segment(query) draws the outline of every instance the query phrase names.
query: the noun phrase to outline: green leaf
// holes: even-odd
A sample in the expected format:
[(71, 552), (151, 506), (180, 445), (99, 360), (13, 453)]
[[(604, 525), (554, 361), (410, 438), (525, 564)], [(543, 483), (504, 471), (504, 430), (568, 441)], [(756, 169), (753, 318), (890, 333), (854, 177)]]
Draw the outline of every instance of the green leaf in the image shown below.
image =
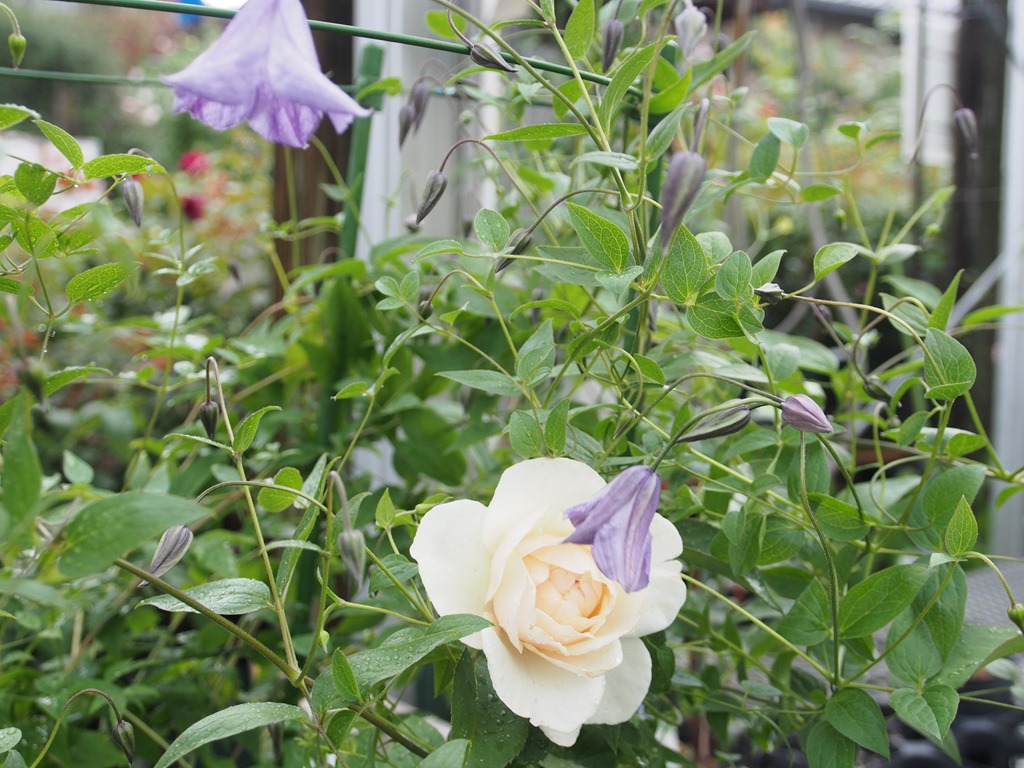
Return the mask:
[(534, 458), (544, 454), (544, 445), (543, 434), (535, 416), (530, 411), (516, 410), (510, 418), (509, 431), (510, 443), (513, 450), (523, 458)]
[(566, 399), (559, 402), (549, 413), (545, 422), (544, 435), (544, 440), (550, 452), (557, 455), (562, 453), (565, 446), (567, 430), (567, 424), (570, 407), (570, 401)]
[(873, 574), (852, 588), (842, 600), (839, 612), (840, 631), (843, 636), (853, 638), (869, 635), (885, 626), (910, 604), (928, 576), (928, 569), (918, 564), (892, 566)]
[(632, 155), (619, 152), (591, 151), (576, 156), (570, 163), (570, 168), (581, 163), (586, 163), (619, 169), (625, 171), (636, 171), (639, 167), (639, 161)]
[(603, 266), (616, 272), (622, 272), (629, 262), (629, 244), (626, 235), (616, 224), (585, 207), (570, 202), (566, 203), (570, 220), (574, 229), (590, 255)]
[(816, 252), (813, 262), (815, 280), (819, 280), (828, 274), (854, 258), (858, 252), (857, 247), (849, 243), (838, 242), (826, 245)]
[(840, 541), (854, 541), (863, 538), (871, 528), (856, 507), (826, 494), (812, 493), (808, 498), (817, 505), (814, 515), (817, 521), (828, 537)]
[(483, 140), (522, 141), (529, 141), (559, 138), (563, 137), (576, 136), (586, 133), (585, 127), (577, 123), (556, 123), (552, 124), (540, 124), (524, 126), (507, 131), (486, 136)]
[(735, 251), (722, 263), (717, 272), (715, 280), (715, 292), (724, 299), (739, 300), (749, 295), (751, 289), (752, 267), (749, 256), (741, 251)]
[(968, 504), (973, 502), (985, 479), (985, 469), (983, 465), (968, 465), (948, 469), (933, 477), (926, 486), (922, 501), (922, 509), (926, 518), (940, 529), (944, 529), (956, 512), (959, 499), (964, 498)]
[[(290, 508), (297, 498), (295, 494), (273, 488), (264, 488), (259, 491), (257, 498), (259, 504), (269, 512), (280, 512)], [(303, 483), (303, 479), (300, 472), (294, 467), (284, 467), (276, 473), (273, 481), (275, 485), (301, 490)]]
[(648, 163), (657, 159), (668, 150), (678, 133), (682, 119), (687, 110), (687, 105), (676, 108), (659, 122), (649, 134), (646, 145), (646, 155)]
[(857, 747), (855, 743), (839, 732), (827, 722), (819, 721), (812, 729), (807, 739), (806, 752), (808, 763), (808, 768), (854, 768), (857, 752)]
[(861, 746), (889, 758), (889, 745), (884, 716), (878, 704), (866, 691), (856, 688), (845, 688), (837, 693), (826, 705), (826, 721), (837, 731)]
[(736, 315), (736, 307), (735, 302), (725, 300), (717, 294), (708, 292), (702, 295), (688, 311), (686, 317), (693, 330), (700, 335), (710, 339), (738, 338), (744, 335), (743, 329)]
[(741, 37), (720, 51), (709, 61), (696, 64), (691, 68), (692, 76), (690, 87), (691, 92), (724, 70), (739, 58), (753, 40), (754, 32), (747, 32)]
[(15, 185), (28, 201), (37, 206), (44, 204), (51, 197), (57, 181), (57, 175), (49, 171), (41, 165), (34, 163), (22, 162), (17, 166), (14, 176)]
[(51, 123), (38, 119), (33, 122), (46, 137), (70, 163), (72, 167), (76, 169), (82, 166), (84, 158), (80, 145), (70, 134), (63, 129)]
[[(425, 15), (425, 20), (427, 25), (431, 30), (440, 37), (452, 40), (459, 40), (458, 35), (453, 31), (448, 19), (448, 13), (443, 10), (428, 10)], [(462, 17), (453, 13), (451, 17), (456, 28), (461, 32), (465, 34), (468, 26), (466, 20)]]
[(403, 555), (392, 553), (381, 558), (381, 562), (387, 572), (375, 564), (371, 566), (370, 572), (369, 593), (375, 593), (383, 589), (394, 587), (396, 582), (405, 583), (411, 580), (418, 572), (418, 566)]
[(756, 565), (760, 556), (761, 548), (764, 538), (766, 519), (765, 515), (742, 508), (735, 513), (731, 512), (726, 517), (727, 521), (731, 515), (735, 518), (734, 530), (730, 531), (723, 524), (723, 530), (729, 539), (728, 555), (731, 568), (734, 576), (739, 577), (744, 575)]
[(297, 706), (282, 703), (266, 702), (249, 702), (230, 707), (207, 717), (189, 727), (173, 741), (154, 768), (167, 768), (184, 756), (210, 742), (222, 739), (253, 729), (290, 720), (306, 721), (307, 717), (305, 712)]
[(944, 538), (946, 550), (953, 556), (961, 556), (972, 550), (978, 538), (978, 525), (971, 507), (964, 497), (962, 496), (946, 529)]
[(822, 184), (813, 184), (805, 186), (801, 190), (801, 198), (808, 203), (819, 202), (843, 193), (841, 189), (830, 185)]
[(828, 598), (824, 588), (816, 578), (810, 582), (790, 609), (784, 615), (776, 629), (783, 637), (798, 645), (815, 646), (831, 635), (831, 625)]
[(383, 493), (376, 506), (375, 513), (375, 523), (380, 527), (386, 529), (393, 527), (397, 517), (397, 512), (394, 504), (390, 496), (390, 491), (386, 488)]
[(782, 256), (787, 252), (784, 250), (777, 250), (768, 254), (753, 264), (750, 283), (754, 288), (758, 288), (774, 280), (778, 270)]
[(521, 393), (518, 384), (508, 375), (499, 371), (479, 370), (466, 370), (462, 371), (441, 371), (437, 375), (451, 380), (464, 386), (501, 396), (513, 396)]
[(45, 380), (43, 389), (44, 395), (48, 397), (69, 384), (80, 379), (86, 378), (93, 373), (100, 373), (111, 376), (111, 370), (91, 365), (86, 366), (73, 366), (48, 374)]
[(244, 453), (251, 445), (256, 435), (261, 420), (265, 414), (271, 411), (279, 411), (282, 409), (278, 406), (266, 406), (253, 413), (246, 417), (240, 425), (235, 429), (234, 440), (232, 446), (233, 450), (240, 454)]
[(0, 277), (0, 292), (17, 295), (31, 295), (35, 292), (33, 286), (25, 280), (6, 277)]
[(4, 762), (4, 768), (27, 768), (27, 765), (23, 757), (16, 751), (11, 751), (7, 756)]
[(967, 349), (958, 341), (941, 330), (931, 327), (925, 338), (925, 381), (928, 388), (924, 395), (932, 399), (945, 401), (953, 399), (968, 392), (973, 385), (976, 377), (976, 366)]
[(941, 671), (934, 677), (933, 682), (946, 684), (954, 688), (961, 687), (982, 667), (993, 660), (1024, 651), (1024, 641), (1018, 628), (1010, 626), (986, 626), (966, 624), (962, 628), (960, 634)]
[(767, 133), (756, 145), (751, 157), (749, 169), (750, 178), (754, 181), (765, 182), (773, 173), (779, 161), (781, 146), (778, 137), (772, 133)]
[(115, 560), (142, 544), (156, 539), (169, 527), (191, 523), (209, 514), (208, 510), (184, 498), (154, 493), (133, 491), (108, 497), (91, 503), (82, 508), (65, 529), (64, 553), (59, 563), (60, 571), (70, 579), (102, 571)]
[(470, 745), (469, 741), (462, 739), (452, 739), (436, 749), (420, 763), (421, 768), (464, 768), (466, 758)]
[[(75, 303), (92, 300), (104, 296), (119, 285), (128, 277), (129, 269), (125, 263), (110, 263), (91, 268), (77, 275), (69, 280), (65, 288), (66, 297), (70, 303)], [(133, 262), (129, 262), (133, 270), (138, 265)]]
[(94, 470), (90, 465), (75, 454), (69, 450), (64, 450), (62, 458), (62, 471), (67, 480), (73, 484), (82, 485), (87, 485), (91, 484), (94, 478)]
[(85, 163), (82, 167), (83, 176), (87, 180), (116, 176), (124, 174), (136, 174), (153, 172), (160, 173), (166, 173), (163, 167), (150, 158), (136, 155), (124, 154), (112, 154), (98, 157)]
[(408, 669), (438, 646), (450, 643), (491, 626), (490, 622), (478, 616), (467, 614), (454, 614), (441, 617), (428, 627), (411, 627), (398, 630), (386, 638), (379, 647), (357, 652), (347, 658), (362, 691), (378, 682), (390, 678)]
[(490, 246), (494, 252), (500, 251), (510, 236), (510, 228), (505, 218), (498, 212), (485, 208), (478, 211), (474, 219), (474, 228), (478, 238), (485, 244)]
[[(41, 465), (31, 436), (31, 420), (28, 400), (22, 400), (21, 405), (12, 414), (11, 422), (6, 435), (6, 445), (2, 453), (3, 463), (0, 469), (0, 484), (3, 494), (3, 505), (16, 525), (28, 519), (40, 498), (42, 477)], [(5, 518), (0, 517), (0, 523)]]
[[(185, 590), (185, 594), (197, 601), (214, 613), (221, 615), (240, 615), (254, 612), (263, 608), (272, 608), (270, 588), (263, 582), (248, 578), (231, 578), (212, 582)], [(171, 595), (160, 595), (140, 601), (139, 606), (146, 605), (170, 612), (198, 613), (195, 609)]]
[(361, 701), (361, 696), (357, 680), (349, 662), (342, 649), (337, 649), (332, 658), (332, 674), (335, 686), (339, 692), (355, 701)]
[(807, 125), (796, 121), (781, 117), (770, 117), (766, 120), (769, 131), (782, 141), (795, 148), (799, 148), (807, 141), (809, 134), (809, 130)]
[(39, 114), (33, 110), (28, 108), (12, 104), (2, 104), (0, 107), (0, 130), (8, 128), (28, 118), (39, 118)]
[(890, 694), (889, 702), (900, 719), (924, 735), (941, 742), (949, 728), (958, 708), (959, 698), (955, 690), (949, 686), (942, 684), (931, 684), (921, 693), (909, 688), (899, 689)]
[(596, 18), (594, 4), (594, 0), (580, 0), (572, 12), (566, 24), (564, 35), (564, 40), (571, 56), (575, 59), (585, 58), (587, 52), (594, 37), (595, 23)]
[(8, 752), (16, 746), (22, 740), (22, 733), (18, 728), (12, 727), (0, 729), (0, 754)]
[(626, 58), (618, 68), (609, 85), (606, 89), (598, 107), (598, 116), (603, 125), (607, 128), (618, 110), (624, 97), (633, 83), (649, 66), (655, 54), (658, 44), (653, 43), (635, 51)]
[(669, 298), (676, 303), (682, 305), (692, 303), (700, 293), (708, 279), (710, 270), (708, 258), (699, 242), (685, 225), (681, 224), (677, 229), (670, 244), (662, 277), (662, 283)]
[(464, 768), (502, 768), (510, 763), (522, 750), (528, 734), (528, 722), (510, 711), (493, 690), (485, 659), (481, 657), (474, 663), (471, 653), (464, 653), (456, 667), (452, 699), (452, 738), (468, 739), (470, 745), (469, 754)]

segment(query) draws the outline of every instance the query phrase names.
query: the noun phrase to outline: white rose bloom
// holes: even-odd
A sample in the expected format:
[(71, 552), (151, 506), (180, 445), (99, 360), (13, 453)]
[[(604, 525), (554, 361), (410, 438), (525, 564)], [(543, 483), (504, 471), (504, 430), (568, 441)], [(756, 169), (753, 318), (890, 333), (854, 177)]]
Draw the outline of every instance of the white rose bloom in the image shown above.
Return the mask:
[(676, 617), (686, 598), (686, 587), (680, 578), (682, 541), (673, 524), (655, 513), (651, 526), (650, 582), (645, 588), (629, 592), (598, 569), (589, 544), (564, 542), (576, 530), (564, 512), (592, 498), (607, 484), (593, 469), (575, 460), (542, 458), (523, 462), (504, 471), (489, 506), (468, 499), (437, 505), (424, 516), (411, 548), (429, 597), (440, 615), (467, 613), (486, 617), (494, 626), (462, 639), (468, 646), (485, 652), (494, 689), (509, 709), (537, 726), (557, 745), (572, 746), (583, 724), (617, 724), (629, 719), (642, 704), (651, 683), (651, 659), (640, 637), (666, 628)]

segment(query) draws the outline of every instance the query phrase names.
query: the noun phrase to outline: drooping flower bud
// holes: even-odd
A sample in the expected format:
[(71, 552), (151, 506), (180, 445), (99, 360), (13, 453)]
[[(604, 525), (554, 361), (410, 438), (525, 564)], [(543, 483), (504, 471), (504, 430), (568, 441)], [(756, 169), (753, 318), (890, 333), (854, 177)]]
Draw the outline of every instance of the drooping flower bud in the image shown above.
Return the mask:
[(1007, 611), (1008, 617), (1021, 631), (1024, 635), (1024, 605), (1018, 602), (1011, 606)]
[(625, 27), (623, 23), (617, 19), (611, 18), (605, 23), (603, 33), (602, 71), (607, 72), (611, 67), (621, 47), (623, 40), (625, 31)]
[(699, 154), (687, 151), (674, 154), (670, 160), (662, 193), (661, 232), (663, 245), (669, 243), (685, 214), (694, 201), (705, 179), (707, 168), (706, 162)]
[(831, 433), (833, 429), (822, 409), (808, 395), (800, 394), (787, 397), (782, 401), (781, 408), (783, 422), (792, 426), (801, 431), (816, 433)]
[(698, 441), (732, 434), (741, 430), (749, 424), (751, 417), (751, 409), (745, 404), (740, 404), (722, 411), (712, 412), (698, 421), (696, 425), (679, 438), (677, 442), (681, 443)]
[(208, 439), (213, 440), (215, 439), (219, 410), (215, 401), (211, 400), (207, 400), (200, 405), (199, 412), (199, 419), (205, 429)]
[(134, 766), (135, 748), (135, 741), (134, 730), (132, 724), (122, 719), (117, 722), (113, 729), (113, 737), (115, 742), (125, 755), (130, 766)]
[(400, 108), (399, 117), (399, 148), (403, 145), (405, 140), (416, 121), (415, 108), (411, 103), (407, 103)]
[(477, 65), (487, 68), (509, 73), (513, 73), (517, 71), (515, 66), (505, 61), (504, 58), (487, 46), (480, 44), (472, 44), (468, 53), (470, 57)]
[(19, 33), (13, 33), (9, 35), (8, 42), (9, 48), (11, 55), (13, 68), (17, 69), (23, 61), (27, 47), (27, 39)]
[(121, 184), (121, 191), (127, 209), (132, 219), (137, 227), (141, 227), (144, 197), (144, 191), (141, 185), (132, 175), (126, 176)]
[(414, 127), (418, 130), (425, 116), (431, 89), (428, 82), (421, 79), (414, 83), (411, 89), (409, 103), (413, 106)]
[(495, 274), (499, 273), (512, 264), (514, 260), (511, 256), (517, 256), (523, 254), (532, 244), (533, 240), (532, 231), (525, 228), (518, 228), (512, 232), (502, 249), (503, 253), (507, 254), (500, 259), (495, 267)]
[[(188, 550), (193, 539), (193, 533), (187, 526), (179, 525), (166, 530), (160, 540), (149, 567), (148, 572), (155, 577), (159, 577), (166, 573), (184, 557)], [(144, 586), (147, 582), (143, 582), (140, 586)]]
[(697, 114), (694, 121), (692, 141), (692, 146), (695, 150), (699, 150), (701, 140), (706, 124), (710, 108), (710, 100), (706, 97), (701, 100)]
[(423, 200), (417, 212), (415, 222), (418, 226), (422, 221), (436, 205), (446, 188), (448, 181), (447, 177), (442, 171), (436, 170), (432, 170), (428, 175), (426, 188)]
[(785, 297), (785, 293), (777, 283), (770, 282), (754, 289), (754, 293), (761, 298), (767, 303), (773, 305), (778, 303)]
[(874, 399), (883, 402), (888, 402), (892, 396), (890, 392), (886, 389), (881, 379), (877, 376), (872, 375), (867, 377), (864, 381), (864, 388), (866, 393)]
[(660, 501), (661, 483), (659, 476), (646, 466), (635, 466), (624, 471), (589, 499), (566, 510), (565, 517), (575, 526), (575, 531), (566, 539), (566, 543), (590, 544), (595, 563), (604, 575), (617, 582), (629, 593), (646, 588), (650, 579), (652, 545), (651, 524)]
[(366, 564), (365, 537), (361, 531), (354, 529), (352, 530), (344, 530), (337, 535), (336, 542), (338, 551), (345, 568), (352, 580), (354, 592), (358, 592), (363, 583)]
[(969, 108), (961, 107), (955, 111), (953, 116), (955, 125), (962, 136), (967, 147), (970, 159), (978, 159), (978, 129), (976, 116), (974, 111)]
[(707, 31), (707, 18), (701, 10), (695, 7), (690, 0), (685, 0), (686, 6), (683, 11), (674, 18), (673, 22), (677, 36), (677, 40), (682, 56), (683, 62), (688, 65), (696, 62), (696, 52)]

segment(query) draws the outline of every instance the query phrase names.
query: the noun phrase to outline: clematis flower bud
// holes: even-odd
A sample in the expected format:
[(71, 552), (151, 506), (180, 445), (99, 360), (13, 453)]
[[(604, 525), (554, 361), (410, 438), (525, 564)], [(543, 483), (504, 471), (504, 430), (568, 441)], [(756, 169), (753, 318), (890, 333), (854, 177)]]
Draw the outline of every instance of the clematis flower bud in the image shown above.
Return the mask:
[(770, 282), (754, 289), (754, 293), (761, 298), (767, 303), (773, 305), (778, 303), (785, 297), (785, 293), (777, 283)]
[(447, 177), (442, 171), (434, 170), (428, 174), (426, 189), (423, 200), (417, 212), (415, 220), (416, 225), (419, 225), (422, 221), (436, 205), (446, 188), (448, 181)]
[(124, 207), (128, 209), (128, 213), (132, 218), (136, 227), (142, 227), (142, 203), (145, 198), (145, 194), (140, 183), (136, 180), (134, 176), (125, 176), (121, 184), (121, 195), (124, 199)]
[(12, 33), (8, 39), (9, 48), (11, 55), (13, 68), (18, 69), (23, 60), (27, 47), (27, 39), (19, 33)]
[(973, 110), (962, 106), (953, 113), (954, 123), (961, 134), (968, 149), (970, 159), (978, 159), (978, 129), (976, 116)]
[(697, 422), (695, 426), (679, 438), (677, 442), (691, 442), (718, 437), (735, 433), (747, 426), (751, 419), (751, 410), (746, 404), (740, 404), (725, 410), (711, 413)]
[(707, 18), (702, 11), (694, 6), (691, 0), (685, 0), (686, 6), (683, 11), (674, 18), (673, 22), (677, 36), (677, 41), (685, 64), (693, 64), (696, 60), (696, 52), (707, 31)]
[(135, 739), (133, 726), (128, 722), (122, 719), (117, 722), (113, 729), (113, 737), (115, 742), (125, 755), (130, 766), (134, 766), (135, 748)]
[(217, 417), (220, 411), (217, 407), (217, 403), (212, 400), (208, 400), (199, 407), (199, 420), (206, 431), (206, 436), (212, 440), (217, 434)]
[(353, 582), (353, 590), (357, 593), (363, 584), (366, 565), (365, 536), (358, 530), (344, 530), (337, 535), (336, 542), (337, 548), (342, 561)]
[(517, 71), (515, 66), (507, 62), (497, 53), (485, 45), (479, 44), (474, 44), (470, 46), (469, 57), (477, 64), (484, 67), (509, 73), (513, 73)]
[(651, 524), (660, 501), (661, 483), (659, 476), (647, 467), (635, 466), (624, 471), (589, 499), (566, 510), (564, 515), (577, 529), (564, 541), (568, 543), (591, 544), (595, 563), (604, 575), (620, 584), (628, 593), (646, 588), (650, 579), (652, 548)]
[(692, 143), (692, 148), (699, 149), (701, 139), (706, 125), (707, 119), (710, 109), (710, 100), (707, 98), (703, 98), (700, 103), (698, 111), (694, 123)]
[(801, 431), (816, 433), (829, 433), (833, 431), (832, 427), (822, 409), (807, 395), (801, 394), (787, 397), (783, 401), (781, 407), (783, 422), (792, 426)]
[(510, 256), (517, 256), (522, 254), (532, 245), (533, 239), (532, 232), (524, 228), (518, 228), (513, 231), (504, 245), (502, 251), (508, 254), (500, 259), (495, 267), (495, 274), (499, 273), (512, 264), (513, 260)]
[(707, 168), (706, 162), (700, 155), (688, 151), (674, 154), (669, 164), (662, 193), (662, 204), (661, 219), (663, 244), (669, 243), (685, 214), (694, 201), (705, 179)]
[(1011, 606), (1007, 611), (1008, 616), (1013, 623), (1024, 633), (1024, 605), (1018, 602)]
[(617, 19), (611, 18), (604, 24), (603, 36), (602, 71), (607, 72), (611, 67), (621, 47), (625, 31), (625, 27), (623, 23)]
[(400, 109), (399, 116), (399, 146), (401, 147), (415, 123), (416, 119), (415, 108), (411, 103), (407, 103)]
[(409, 104), (413, 107), (414, 123), (414, 127), (418, 130), (425, 116), (430, 94), (430, 84), (423, 80), (419, 80), (411, 87)]
[[(149, 567), (148, 572), (155, 577), (159, 577), (166, 573), (184, 557), (188, 550), (193, 539), (193, 533), (187, 526), (179, 525), (166, 530), (160, 540)], [(148, 582), (144, 582), (139, 586), (144, 586)]]
[(877, 376), (872, 375), (867, 377), (864, 382), (865, 392), (874, 399), (883, 402), (888, 402), (892, 395), (885, 387), (881, 379)]

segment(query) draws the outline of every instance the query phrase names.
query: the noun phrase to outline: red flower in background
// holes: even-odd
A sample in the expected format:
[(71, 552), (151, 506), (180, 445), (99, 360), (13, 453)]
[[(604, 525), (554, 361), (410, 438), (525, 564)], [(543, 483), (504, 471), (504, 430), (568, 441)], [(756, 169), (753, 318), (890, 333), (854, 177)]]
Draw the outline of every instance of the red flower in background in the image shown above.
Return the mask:
[(190, 150), (185, 152), (180, 156), (178, 164), (180, 170), (193, 177), (200, 176), (211, 168), (212, 164), (208, 154), (199, 150)]
[(184, 216), (191, 221), (198, 220), (204, 216), (206, 203), (203, 197), (199, 195), (183, 195), (181, 198), (181, 205)]

